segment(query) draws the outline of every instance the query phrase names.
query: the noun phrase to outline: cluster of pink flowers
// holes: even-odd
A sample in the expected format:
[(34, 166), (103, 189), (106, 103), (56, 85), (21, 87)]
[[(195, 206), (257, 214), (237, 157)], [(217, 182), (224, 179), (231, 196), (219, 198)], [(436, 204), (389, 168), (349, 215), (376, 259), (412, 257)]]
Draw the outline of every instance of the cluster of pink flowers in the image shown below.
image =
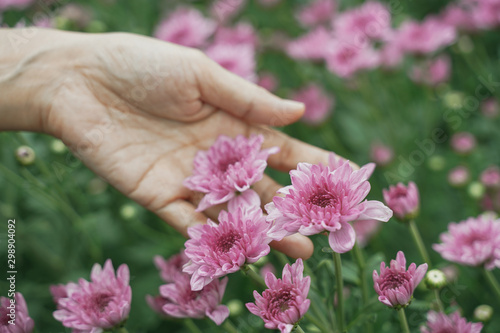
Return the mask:
[(444, 259), (461, 264), (471, 266), (483, 266), (487, 269), (492, 269), (495, 267), (500, 267), (500, 220), (488, 215), (484, 215), (476, 218), (470, 218), (459, 223), (450, 223), (448, 227), (448, 232), (441, 234), (440, 238), (442, 243), (433, 245), (434, 250), (440, 253)]
[(0, 297), (0, 333), (31, 333), (34, 328), (34, 321), (30, 318), (25, 300), (22, 294), (16, 291), (14, 298)]
[(24, 8), (28, 6), (35, 1), (33, 0), (0, 0), (0, 11), (11, 8)]
[(304, 235), (312, 235), (324, 232), (329, 232), (329, 243), (334, 252), (343, 253), (352, 249), (356, 240), (356, 234), (350, 223), (357, 220), (375, 220), (387, 222), (392, 217), (392, 211), (378, 201), (363, 201), (370, 190), (370, 185), (367, 180), (371, 175), (374, 169), (374, 164), (367, 164), (358, 170), (354, 170), (348, 161), (339, 159), (332, 155), (328, 166), (299, 163), (296, 170), (291, 170), (290, 175), (292, 184), (277, 191), (282, 196), (275, 196), (272, 202), (266, 205), (269, 221), (279, 226), (289, 234), (298, 232)]
[(466, 319), (461, 317), (459, 312), (457, 311), (447, 316), (446, 314), (433, 311), (430, 311), (427, 315), (427, 320), (426, 327), (421, 327), (421, 333), (436, 333), (445, 332), (468, 333), (480, 333), (484, 325), (480, 323), (470, 323), (466, 321)]

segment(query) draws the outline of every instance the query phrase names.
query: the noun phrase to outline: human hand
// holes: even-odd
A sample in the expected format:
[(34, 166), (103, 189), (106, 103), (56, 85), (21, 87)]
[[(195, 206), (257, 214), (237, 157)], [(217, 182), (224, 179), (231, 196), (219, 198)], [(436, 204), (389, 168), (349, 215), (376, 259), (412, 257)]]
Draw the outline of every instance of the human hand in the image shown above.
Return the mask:
[[(207, 217), (216, 220), (220, 207), (211, 208), (202, 213), (194, 212), (200, 197), (183, 186), (182, 181), (191, 174), (194, 155), (200, 150), (207, 150), (220, 134), (233, 137), (239, 134), (263, 134), (265, 138), (264, 147), (280, 146), (280, 153), (271, 156), (268, 162), (271, 167), (285, 172), (295, 168), (298, 162), (327, 163), (327, 152), (289, 137), (264, 125), (281, 126), (299, 120), (304, 110), (303, 104), (283, 100), (243, 79), (228, 72), (198, 51), (149, 38), (128, 34), (87, 35), (43, 30), (41, 39), (58, 40), (56, 50), (47, 50), (38, 55), (34, 61), (43, 61), (43, 68), (39, 69), (48, 83), (31, 103), (40, 106), (40, 124), (42, 131), (62, 139), (73, 152), (92, 170), (124, 194), (153, 212), (186, 236), (187, 228), (199, 223), (206, 223)], [(308, 258), (312, 253), (313, 247), (310, 239), (297, 234), (271, 246), (293, 257)], [(270, 201), (281, 186), (265, 175), (254, 187), (264, 204)]]

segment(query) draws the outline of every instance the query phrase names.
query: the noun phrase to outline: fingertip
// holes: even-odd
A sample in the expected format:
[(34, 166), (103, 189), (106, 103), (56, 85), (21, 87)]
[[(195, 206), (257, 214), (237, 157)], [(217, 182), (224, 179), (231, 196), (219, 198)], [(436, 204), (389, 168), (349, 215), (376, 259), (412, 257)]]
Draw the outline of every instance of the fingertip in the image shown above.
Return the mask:
[(295, 122), (300, 119), (303, 115), (305, 111), (305, 106), (303, 103), (291, 100), (279, 99), (278, 105), (272, 111), (272, 115), (266, 119), (268, 120), (263, 122), (264, 124), (272, 126), (282, 126), (290, 124)]
[(310, 258), (313, 254), (314, 246), (312, 242), (308, 237), (298, 234), (294, 234), (284, 238), (283, 240), (279, 241), (275, 241), (271, 242), (271, 247), (295, 259), (302, 258), (300, 259), (306, 260)]

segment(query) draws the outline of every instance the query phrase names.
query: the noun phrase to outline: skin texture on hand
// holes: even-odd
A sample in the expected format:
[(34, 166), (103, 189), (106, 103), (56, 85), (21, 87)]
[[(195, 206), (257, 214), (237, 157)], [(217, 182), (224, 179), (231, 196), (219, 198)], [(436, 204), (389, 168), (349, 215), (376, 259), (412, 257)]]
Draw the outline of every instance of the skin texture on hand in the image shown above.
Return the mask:
[[(191, 174), (194, 156), (198, 150), (207, 150), (220, 134), (234, 137), (239, 134), (247, 136), (253, 133), (263, 134), (265, 138), (264, 147), (280, 146), (280, 153), (270, 156), (269, 167), (284, 171), (295, 168), (298, 162), (327, 163), (327, 152), (289, 137), (266, 126), (282, 126), (298, 120), (304, 112), (303, 104), (283, 100), (225, 70), (198, 51), (145, 37), (122, 33), (95, 35), (89, 35), (43, 30), (38, 33), (48, 40), (58, 40), (54, 49), (45, 46), (26, 63), (28, 67), (18, 69), (18, 73), (10, 74), (9, 80), (18, 82), (22, 86), (29, 78), (29, 68), (42, 76), (47, 84), (38, 88), (29, 104), (37, 106), (38, 126), (3, 125), (3, 129), (18, 129), (39, 130), (62, 139), (77, 157), (98, 175), (129, 197), (150, 210), (186, 236), (187, 227), (200, 223), (206, 223), (207, 217), (216, 220), (220, 207), (209, 209), (202, 213), (194, 212), (201, 195), (192, 192), (183, 186), (182, 181)], [(312, 254), (313, 247), (309, 238), (295, 234), (272, 246), (291, 256), (307, 258)], [(281, 186), (265, 175), (254, 187), (261, 197), (263, 204), (269, 202)], [(0, 113), (15, 107), (10, 104), (8, 108), (0, 106)]]

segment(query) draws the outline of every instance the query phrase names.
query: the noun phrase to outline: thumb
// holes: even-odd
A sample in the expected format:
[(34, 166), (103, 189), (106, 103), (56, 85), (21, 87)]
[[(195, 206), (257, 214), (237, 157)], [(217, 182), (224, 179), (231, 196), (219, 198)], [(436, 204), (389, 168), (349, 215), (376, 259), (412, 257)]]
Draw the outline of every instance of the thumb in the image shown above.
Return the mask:
[(295, 122), (303, 115), (305, 108), (303, 103), (282, 99), (274, 95), (265, 89), (254, 84), (228, 71), (207, 57), (203, 64), (203, 68), (199, 72), (199, 86), (201, 98), (204, 102), (212, 105), (230, 114), (247, 122), (252, 123), (274, 126), (282, 126)]

